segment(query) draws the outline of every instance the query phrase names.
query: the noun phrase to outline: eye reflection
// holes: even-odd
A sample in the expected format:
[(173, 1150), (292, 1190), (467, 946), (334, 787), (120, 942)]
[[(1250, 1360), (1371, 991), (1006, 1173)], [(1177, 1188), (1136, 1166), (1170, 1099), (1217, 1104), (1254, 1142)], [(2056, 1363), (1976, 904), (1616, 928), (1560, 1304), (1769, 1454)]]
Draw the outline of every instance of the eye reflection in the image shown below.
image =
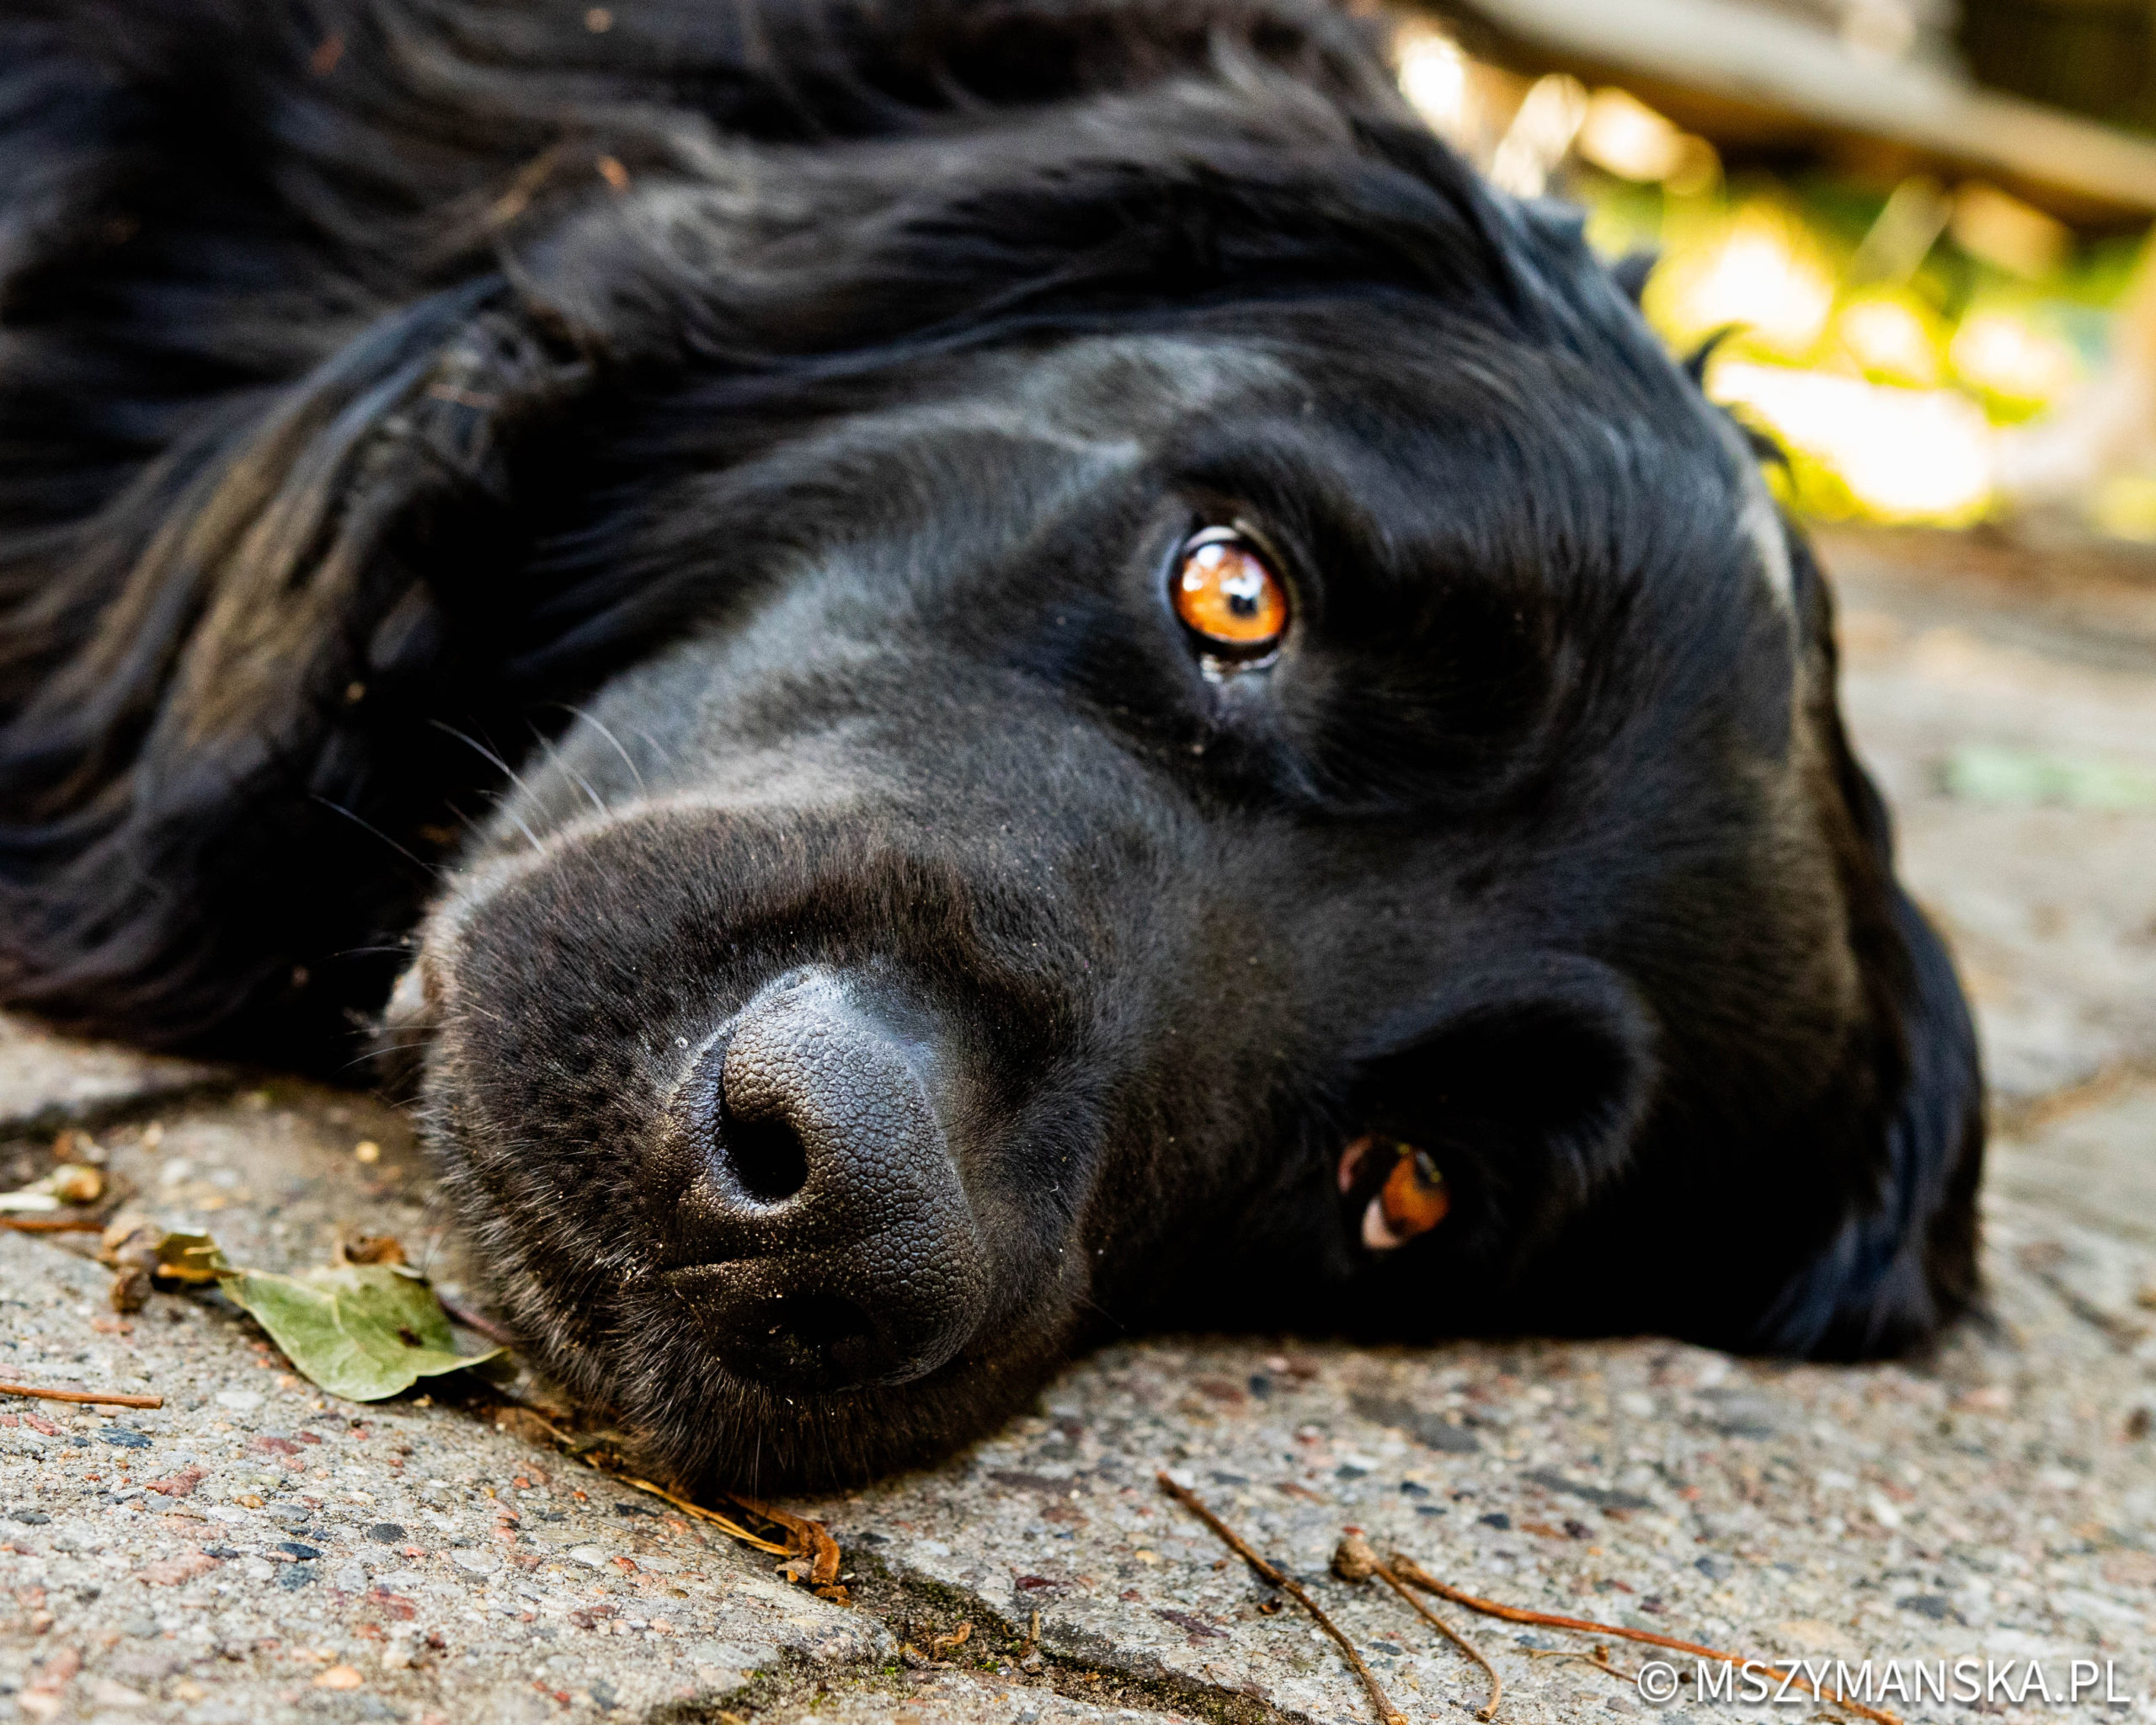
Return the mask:
[(1182, 547), (1171, 582), (1171, 596), (1178, 618), (1209, 646), (1225, 654), (1247, 658), (1265, 652), (1278, 644), (1288, 625), (1289, 605), (1285, 585), (1259, 550), (1234, 529), (1214, 527), (1194, 535)]

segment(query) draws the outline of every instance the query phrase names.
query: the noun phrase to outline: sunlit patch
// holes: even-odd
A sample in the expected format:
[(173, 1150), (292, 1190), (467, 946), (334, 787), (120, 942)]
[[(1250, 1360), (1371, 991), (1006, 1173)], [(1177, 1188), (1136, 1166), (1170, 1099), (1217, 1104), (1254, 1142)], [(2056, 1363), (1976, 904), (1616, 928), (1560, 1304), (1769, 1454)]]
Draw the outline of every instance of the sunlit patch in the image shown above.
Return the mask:
[(1907, 301), (1887, 294), (1859, 298), (1843, 307), (1834, 328), (1843, 346), (1870, 380), (1919, 387), (1932, 387), (1941, 381), (1938, 335), (1923, 312)]
[(1511, 123), (1492, 156), (1487, 172), (1492, 183), (1516, 196), (1534, 197), (1544, 195), (1550, 177), (1571, 149), (1587, 114), (1589, 99), (1584, 86), (1568, 74), (1553, 73), (1540, 77), (1529, 88)]
[(1837, 296), (1835, 278), (1800, 227), (1769, 206), (1753, 206), (1743, 211), (1717, 243), (1702, 253), (1670, 261), (1653, 283), (1653, 315), (1683, 343), (1689, 344), (1732, 326), (1746, 330), (1748, 340), (1767, 350), (1795, 357), (1810, 351), (1825, 328)]
[(1958, 392), (1892, 387), (1849, 377), (1732, 360), (1712, 367), (1709, 391), (1716, 400), (1748, 408), (1796, 455), (1815, 459), (1837, 475), (1862, 512), (1881, 520), (1956, 525), (1982, 515), (1993, 495), (1995, 435), (1981, 409)]
[(1457, 139), (1465, 129), (1469, 95), (1467, 59), (1458, 45), (1449, 38), (1430, 29), (1404, 32), (1398, 47), (1398, 79), (1401, 91), (1422, 118), (1441, 136)]
[(1581, 155), (1591, 163), (1624, 179), (1641, 182), (1662, 182), (1679, 172), (1686, 158), (1685, 135), (1670, 120), (1625, 90), (1607, 88), (1596, 91), (1589, 99), (1576, 142)]
[(2058, 338), (2035, 326), (2026, 318), (2004, 309), (1977, 310), (1966, 318), (1953, 339), (1948, 353), (1955, 369), (1963, 380), (2008, 402), (2048, 404), (2065, 394), (2078, 380), (2079, 368), (2073, 349)]

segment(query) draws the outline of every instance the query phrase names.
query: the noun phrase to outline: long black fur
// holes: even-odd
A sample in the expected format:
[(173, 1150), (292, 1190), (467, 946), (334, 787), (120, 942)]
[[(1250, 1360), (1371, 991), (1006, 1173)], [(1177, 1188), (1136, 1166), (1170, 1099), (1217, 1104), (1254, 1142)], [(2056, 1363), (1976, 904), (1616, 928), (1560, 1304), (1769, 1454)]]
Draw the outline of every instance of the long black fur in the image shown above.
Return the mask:
[[(1411, 1335), (1472, 1327), (1657, 1327), (1731, 1346), (1844, 1356), (1913, 1346), (1972, 1298), (1982, 1119), (1973, 1036), (1945, 953), (1894, 880), (1886, 817), (1840, 730), (1828, 592), (1798, 538), (1772, 521), (1743, 444), (1656, 344), (1563, 211), (1494, 195), (1398, 105), (1374, 27), (1309, 0), (623, 0), (610, 15), (519, 0), (8, 0), (0, 8), (0, 999), (85, 1033), (334, 1065), (429, 931), (391, 1025), (426, 1045), (428, 1102), (446, 1170), (516, 1320), (553, 1369), (692, 1470), (837, 1477), (934, 1453), (1012, 1405), (1104, 1322), (1323, 1323)], [(942, 1016), (985, 1109), (959, 1149), (1001, 1268), (979, 1343), (924, 1381), (793, 1409), (734, 1376), (650, 1274), (644, 1140), (687, 1047), (779, 968), (895, 969)], [(1298, 633), (1277, 667), (1209, 678), (1163, 611), (1160, 560), (1194, 521), (1262, 518), (1295, 565)], [(1374, 1260), (1331, 1182), (1339, 1146), (1374, 1127), (1426, 1145), (1447, 1167), (1456, 1215), (1425, 1241)]]

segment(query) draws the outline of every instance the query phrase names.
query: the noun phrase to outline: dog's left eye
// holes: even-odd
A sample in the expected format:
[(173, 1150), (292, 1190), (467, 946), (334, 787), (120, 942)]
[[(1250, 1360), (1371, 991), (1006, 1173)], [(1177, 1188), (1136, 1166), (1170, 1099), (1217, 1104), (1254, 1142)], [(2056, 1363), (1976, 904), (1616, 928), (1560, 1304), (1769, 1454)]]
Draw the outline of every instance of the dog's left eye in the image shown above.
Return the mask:
[(1262, 654), (1278, 644), (1289, 618), (1286, 586), (1257, 547), (1234, 529), (1214, 526), (1192, 536), (1181, 548), (1171, 587), (1174, 608), (1182, 623), (1214, 650), (1242, 659)]

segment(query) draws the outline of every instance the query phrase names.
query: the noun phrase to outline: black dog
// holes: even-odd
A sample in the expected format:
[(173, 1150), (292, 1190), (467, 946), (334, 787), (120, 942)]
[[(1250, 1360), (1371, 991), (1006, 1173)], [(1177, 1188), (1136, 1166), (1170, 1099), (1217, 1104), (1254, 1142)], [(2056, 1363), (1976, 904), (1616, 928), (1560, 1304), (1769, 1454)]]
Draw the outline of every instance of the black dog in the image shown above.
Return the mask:
[[(424, 1045), (425, 1108), (443, 1169), (515, 1323), (547, 1366), (693, 1473), (807, 1482), (922, 1459), (982, 1429), (1111, 1326), (1325, 1326), (1415, 1337), (1481, 1327), (1668, 1331), (1732, 1347), (1847, 1356), (1913, 1344), (1972, 1296), (1981, 1095), (1970, 1025), (1945, 953), (1893, 880), (1886, 815), (1842, 736), (1827, 591), (1771, 506), (1746, 441), (1664, 355), (1562, 210), (1497, 197), (1401, 109), (1367, 27), (1309, 0), (618, 0), (613, 12), (491, 0), (10, 0), (0, 53), (1, 996), (76, 1028), (291, 1059), (343, 1060), (386, 995), (393, 1039)], [(460, 846), (458, 812), (499, 803)]]

